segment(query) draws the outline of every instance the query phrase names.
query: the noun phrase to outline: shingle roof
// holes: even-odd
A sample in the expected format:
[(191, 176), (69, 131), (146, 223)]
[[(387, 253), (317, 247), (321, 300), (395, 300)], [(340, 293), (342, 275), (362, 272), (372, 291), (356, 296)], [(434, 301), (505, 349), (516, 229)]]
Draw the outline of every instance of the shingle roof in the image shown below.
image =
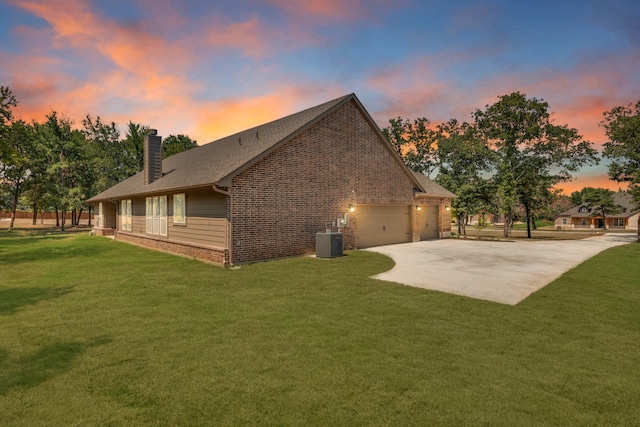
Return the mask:
[[(623, 212), (611, 216), (614, 217), (625, 218), (633, 215), (639, 211), (635, 210), (632, 197), (629, 193), (623, 192), (616, 192), (613, 196), (615, 204), (623, 208)], [(587, 218), (592, 216), (593, 210), (584, 204), (580, 204), (560, 214), (559, 217)], [(581, 209), (587, 212), (580, 212)]]
[[(235, 134), (169, 157), (162, 160), (162, 177), (148, 185), (144, 185), (144, 175), (142, 171), (91, 198), (89, 202), (120, 198), (128, 196), (150, 194), (190, 188), (202, 187), (217, 184), (223, 187), (228, 187), (231, 179), (235, 174), (259, 160), (282, 144), (300, 133), (341, 105), (353, 100), (384, 141), (382, 134), (354, 94), (350, 94), (288, 116)], [(411, 175), (417, 188), (421, 184)], [(390, 152), (397, 157), (394, 151), (389, 147)]]
[(456, 198), (458, 196), (453, 193), (435, 182), (423, 174), (418, 172), (412, 171), (413, 174), (419, 182), (423, 188), (425, 196), (440, 197)]

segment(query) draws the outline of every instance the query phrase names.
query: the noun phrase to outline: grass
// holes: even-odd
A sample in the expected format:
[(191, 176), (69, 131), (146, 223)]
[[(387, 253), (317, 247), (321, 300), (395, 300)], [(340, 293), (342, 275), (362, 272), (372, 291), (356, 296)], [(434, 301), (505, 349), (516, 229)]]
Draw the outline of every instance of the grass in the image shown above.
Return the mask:
[(296, 258), (244, 266), (238, 270), (228, 270), (86, 234), (59, 234), (37, 231), (0, 232), (0, 418), (2, 425), (241, 425), (639, 425), (640, 417), (640, 245), (632, 244), (606, 250), (514, 307), (397, 285), (367, 278), (392, 267), (392, 261), (379, 254), (357, 251), (337, 259)]

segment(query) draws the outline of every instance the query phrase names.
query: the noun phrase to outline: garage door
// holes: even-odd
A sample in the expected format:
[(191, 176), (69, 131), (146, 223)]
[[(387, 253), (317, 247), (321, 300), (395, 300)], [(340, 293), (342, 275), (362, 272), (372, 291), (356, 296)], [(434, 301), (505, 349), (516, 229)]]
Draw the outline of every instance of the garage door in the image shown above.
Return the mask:
[(423, 240), (437, 239), (439, 237), (438, 226), (438, 206), (422, 206), (420, 213), (420, 239)]
[(369, 205), (358, 205), (357, 234), (357, 244), (358, 248), (362, 248), (399, 243), (411, 242), (411, 225), (410, 206), (395, 205), (391, 206)]

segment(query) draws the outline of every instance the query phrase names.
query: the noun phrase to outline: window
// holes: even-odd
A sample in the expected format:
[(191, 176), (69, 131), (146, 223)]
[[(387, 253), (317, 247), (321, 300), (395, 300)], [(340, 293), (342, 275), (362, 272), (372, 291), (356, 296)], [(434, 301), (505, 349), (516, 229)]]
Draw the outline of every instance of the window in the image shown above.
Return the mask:
[(625, 222), (623, 218), (614, 218), (613, 221), (613, 226), (625, 227)]
[(167, 196), (146, 197), (146, 233), (167, 236)]
[(565, 225), (567, 224), (567, 219), (565, 218), (562, 219), (562, 224)]
[(186, 224), (186, 214), (185, 193), (179, 194), (173, 194), (173, 224)]
[(121, 213), (120, 211), (121, 219), (121, 230), (128, 231), (132, 231), (132, 202), (130, 198), (126, 200), (121, 200)]
[(587, 226), (587, 221), (586, 219), (582, 219), (581, 221), (581, 225), (585, 226), (586, 224)]
[(590, 212), (590, 209), (586, 208), (588, 207), (582, 206), (579, 210), (580, 213), (586, 213)]
[(100, 202), (98, 204), (98, 215), (96, 221), (96, 226), (99, 228), (104, 228), (104, 223), (103, 208), (103, 204), (104, 203)]

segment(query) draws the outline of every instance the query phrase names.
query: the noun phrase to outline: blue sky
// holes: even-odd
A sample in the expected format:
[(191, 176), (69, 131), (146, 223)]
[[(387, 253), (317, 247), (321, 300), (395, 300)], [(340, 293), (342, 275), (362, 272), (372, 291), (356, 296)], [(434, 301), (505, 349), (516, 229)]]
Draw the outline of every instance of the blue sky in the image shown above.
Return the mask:
[[(161, 135), (184, 133), (203, 143), (354, 91), (382, 128), (391, 117), (427, 117), (435, 123), (451, 119), (470, 120), (472, 111), (496, 101), (497, 96), (516, 91), (549, 101), (556, 122), (574, 127), (599, 146), (606, 140), (599, 123), (605, 110), (640, 100), (640, 4), (637, 0), (581, 1), (461, 1), (361, 0), (290, 1), (286, 0), (241, 1), (135, 0), (86, 1), (0, 0), (0, 85), (10, 86), (21, 102), (15, 113), (24, 119), (40, 120), (53, 109), (78, 122), (88, 113), (124, 126), (129, 120), (157, 128)], [(606, 166), (584, 169), (568, 190), (594, 184), (617, 189), (617, 184), (606, 181)]]

